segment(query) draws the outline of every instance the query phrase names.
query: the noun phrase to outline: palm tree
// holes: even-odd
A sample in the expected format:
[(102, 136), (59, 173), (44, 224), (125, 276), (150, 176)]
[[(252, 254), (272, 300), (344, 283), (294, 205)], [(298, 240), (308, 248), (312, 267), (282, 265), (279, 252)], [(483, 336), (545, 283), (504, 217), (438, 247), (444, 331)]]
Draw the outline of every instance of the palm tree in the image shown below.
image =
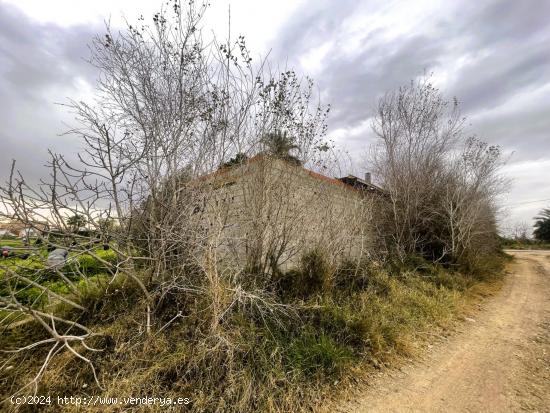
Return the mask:
[(535, 219), (536, 221), (534, 225), (535, 229), (533, 233), (536, 239), (543, 241), (550, 241), (550, 208), (544, 208)]
[(244, 164), (248, 160), (248, 156), (245, 154), (240, 152), (235, 155), (235, 157), (224, 163), (220, 166), (220, 168), (224, 168), (228, 167), (237, 166)]
[(295, 138), (291, 137), (286, 132), (276, 131), (274, 132), (268, 133), (263, 137), (262, 141), (266, 148), (266, 152), (271, 156), (291, 162), (299, 165), (303, 164), (300, 159), (290, 153), (292, 150), (299, 149), (299, 146), (295, 142)]
[(84, 215), (76, 214), (67, 218), (67, 224), (71, 229), (73, 232), (77, 232), (83, 227), (86, 225), (87, 221), (86, 217)]

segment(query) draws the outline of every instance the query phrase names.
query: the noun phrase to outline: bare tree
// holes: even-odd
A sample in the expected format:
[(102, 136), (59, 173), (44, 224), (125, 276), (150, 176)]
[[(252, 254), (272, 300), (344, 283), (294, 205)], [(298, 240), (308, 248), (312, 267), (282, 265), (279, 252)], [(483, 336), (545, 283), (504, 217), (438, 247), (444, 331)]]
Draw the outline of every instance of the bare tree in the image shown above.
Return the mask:
[(505, 189), (506, 181), (498, 172), (503, 163), (499, 147), (489, 145), (475, 138), (468, 138), (461, 153), (449, 162), (447, 177), (444, 181), (439, 206), (445, 227), (440, 237), (445, 253), (449, 254), (455, 261), (462, 262), (472, 260), (477, 256), (482, 256), (495, 250), (496, 234), (497, 196)]
[(372, 166), (387, 194), (379, 209), (378, 224), (381, 242), (385, 244), (385, 250), (394, 252), (401, 261), (409, 254), (416, 253), (432, 260), (460, 261), (484, 245), (483, 240), (496, 237), (496, 197), (502, 192), (505, 182), (498, 173), (502, 162), (499, 148), (464, 136), (463, 129), (464, 118), (461, 117), (456, 99), (451, 102), (445, 100), (437, 89), (430, 84), (428, 78), (423, 78), (387, 94), (380, 100), (373, 123), (373, 129), (378, 138), (378, 143), (373, 147), (371, 160)]
[[(155, 15), (150, 26), (144, 19), (120, 32), (107, 27), (105, 35), (96, 37), (91, 44), (92, 63), (100, 72), (94, 100), (87, 102), (71, 101), (66, 105), (75, 117), (75, 126), (66, 133), (80, 138), (85, 149), (75, 162), (70, 162), (62, 155), (52, 153), (49, 165), (50, 175), (37, 186), (27, 182), (13, 164), (8, 181), (1, 187), (2, 217), (16, 220), (38, 230), (41, 246), (36, 248), (35, 260), (44, 261), (40, 248), (69, 250), (68, 265), (87, 283), (98, 283), (102, 281), (85, 275), (78, 266), (79, 256), (88, 255), (103, 265), (111, 281), (125, 276), (139, 287), (146, 302), (146, 313), (138, 331), (150, 334), (169, 326), (154, 319), (153, 309), (169, 294), (194, 294), (210, 300), (211, 336), (227, 344), (219, 329), (220, 320), (240, 305), (262, 314), (288, 313), (288, 309), (273, 302), (264, 291), (248, 290), (218, 257), (228, 223), (218, 189), (206, 176), (217, 173), (218, 168), (239, 153), (250, 157), (265, 151), (264, 135), (281, 132), (293, 137), (293, 149), (304, 164), (319, 165), (328, 148), (324, 139), (328, 109), (316, 101), (312, 80), (300, 78), (290, 69), (276, 74), (265, 61), (253, 62), (242, 36), (235, 40), (205, 42), (199, 27), (207, 5), (191, 2), (183, 9), (179, 1), (171, 1), (168, 8)], [(2, 286), (1, 309), (8, 313), (7, 324), (26, 316), (42, 325), (51, 338), (30, 344), (23, 343), (17, 352), (28, 351), (38, 346), (51, 345), (51, 349), (32, 385), (36, 384), (53, 357), (65, 348), (94, 367), (83, 353), (94, 350), (84, 342), (94, 334), (88, 328), (63, 315), (61, 303), (87, 312), (80, 302), (81, 289), (65, 275), (66, 267), (39, 267), (29, 277), (24, 268), (2, 265)], [(37, 302), (21, 302), (19, 293), (29, 286), (39, 288), (48, 299), (46, 307), (37, 310)], [(71, 295), (57, 294), (40, 282), (53, 273), (69, 286)], [(86, 231), (80, 231), (67, 218), (79, 215), (86, 223)], [(102, 246), (114, 250), (115, 261), (106, 261), (99, 252)], [(78, 351), (70, 344), (74, 341), (81, 343)]]

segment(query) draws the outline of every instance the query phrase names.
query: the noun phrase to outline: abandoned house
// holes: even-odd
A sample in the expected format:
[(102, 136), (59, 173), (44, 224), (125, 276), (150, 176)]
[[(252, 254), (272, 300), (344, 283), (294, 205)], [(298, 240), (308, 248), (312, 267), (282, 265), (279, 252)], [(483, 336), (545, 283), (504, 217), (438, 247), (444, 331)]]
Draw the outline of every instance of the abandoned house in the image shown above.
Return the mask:
[(359, 257), (368, 247), (371, 210), (373, 197), (381, 193), (381, 189), (371, 183), (368, 174), (364, 180), (351, 175), (338, 179), (325, 176), (307, 169), (296, 163), (264, 155), (258, 155), (237, 165), (223, 168), (199, 180), (209, 188), (200, 214), (203, 224), (208, 232), (212, 250), (217, 259), (233, 266), (252, 267), (264, 272), (277, 268), (287, 269), (297, 264), (303, 255), (312, 249), (321, 249), (333, 260)]

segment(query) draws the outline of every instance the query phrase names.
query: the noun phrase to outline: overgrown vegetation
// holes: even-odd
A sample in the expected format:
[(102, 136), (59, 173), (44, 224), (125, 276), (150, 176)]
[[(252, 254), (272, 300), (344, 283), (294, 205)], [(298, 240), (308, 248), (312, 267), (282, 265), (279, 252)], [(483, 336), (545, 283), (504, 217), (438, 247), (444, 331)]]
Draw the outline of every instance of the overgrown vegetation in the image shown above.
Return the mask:
[[(314, 250), (304, 255), (301, 268), (282, 274), (269, 290), (285, 307), (279, 308), (279, 318), (267, 317), (247, 306), (230, 308), (216, 332), (226, 339), (213, 341), (209, 334), (210, 321), (206, 316), (211, 302), (200, 295), (172, 294), (162, 299), (154, 310), (155, 316), (164, 327), (151, 336), (135, 331), (135, 322), (147, 305), (132, 280), (121, 277), (113, 282), (94, 282), (81, 285), (83, 293), (79, 300), (85, 311), (65, 308), (77, 322), (88, 325), (97, 334), (89, 344), (102, 349), (89, 357), (99, 374), (103, 390), (93, 384), (93, 373), (87, 364), (70, 353), (65, 353), (53, 360), (38, 389), (38, 394), (60, 395), (81, 394), (117, 397), (124, 395), (162, 394), (166, 397), (190, 397), (190, 411), (309, 411), (335, 383), (358, 371), (353, 368), (358, 365), (379, 367), (400, 355), (410, 356), (416, 341), (443, 328), (464, 309), (464, 305), (480, 283), (500, 274), (502, 259), (496, 259), (484, 277), (474, 277), (449, 270), (416, 257), (398, 270), (369, 262), (331, 269), (319, 252)], [(37, 348), (33, 358), (22, 352), (6, 359), (0, 378), (3, 398), (15, 392), (20, 385), (31, 380), (46, 350)], [(21, 341), (46, 339), (47, 335), (34, 321), (3, 332), (0, 344), (2, 348), (12, 347)], [(98, 411), (117, 411), (115, 407), (102, 406)]]
[(376, 145), (372, 148), (370, 160), (374, 171), (385, 191), (385, 196), (379, 199), (375, 223), (378, 230), (378, 240), (392, 257), (402, 262), (412, 254), (419, 255), (431, 261), (443, 263), (470, 272), (483, 272), (484, 263), (497, 253), (499, 249), (496, 220), (498, 209), (497, 199), (507, 188), (507, 182), (499, 171), (504, 162), (499, 146), (490, 145), (473, 136), (466, 136), (463, 127), (465, 119), (461, 114), (457, 99), (449, 101), (429, 82), (429, 78), (422, 78), (387, 94), (379, 101), (372, 128), (378, 139)]

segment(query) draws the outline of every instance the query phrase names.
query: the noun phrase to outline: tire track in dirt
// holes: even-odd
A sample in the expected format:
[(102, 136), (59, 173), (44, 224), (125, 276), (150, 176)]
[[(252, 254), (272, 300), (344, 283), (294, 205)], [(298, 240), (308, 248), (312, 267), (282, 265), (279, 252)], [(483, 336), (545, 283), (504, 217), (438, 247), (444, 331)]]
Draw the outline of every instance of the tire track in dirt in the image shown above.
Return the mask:
[(516, 258), (508, 268), (509, 273), (501, 291), (488, 300), (475, 319), (468, 319), (450, 339), (435, 346), (432, 352), (419, 361), (398, 370), (391, 370), (374, 379), (360, 397), (340, 407), (337, 411), (344, 412), (507, 412), (527, 411), (550, 412), (550, 251), (508, 251)]

